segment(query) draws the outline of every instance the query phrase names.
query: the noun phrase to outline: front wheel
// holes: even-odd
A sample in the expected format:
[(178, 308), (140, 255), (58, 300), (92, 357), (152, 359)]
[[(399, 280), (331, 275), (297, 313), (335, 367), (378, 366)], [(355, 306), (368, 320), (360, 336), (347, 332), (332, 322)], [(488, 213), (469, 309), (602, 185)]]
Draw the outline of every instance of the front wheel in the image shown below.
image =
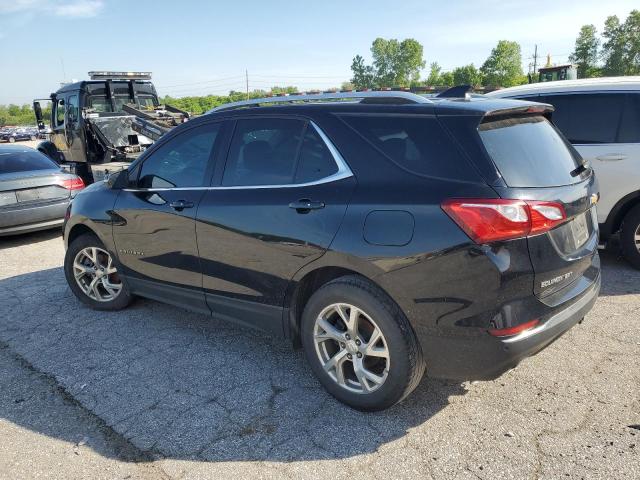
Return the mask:
[(126, 307), (132, 302), (132, 297), (125, 283), (119, 274), (115, 263), (111, 255), (99, 239), (94, 234), (84, 234), (74, 240), (70, 245), (65, 255), (64, 268), (66, 279), (72, 291), (78, 299), (95, 310), (118, 310)]
[(355, 409), (366, 411), (373, 411), (385, 409), (400, 401), (416, 388), (424, 372), (424, 363), (421, 350), (410, 324), (398, 306), (381, 289), (361, 277), (347, 275), (322, 286), (310, 299), (303, 313), (301, 333), (306, 358), (322, 385), (337, 399)]
[(637, 205), (628, 212), (624, 218), (620, 235), (621, 249), (626, 260), (633, 266), (638, 269), (640, 269), (640, 205)]
[(16, 141), (14, 137), (9, 137), (8, 141), (10, 142), (8, 143), (15, 143), (15, 141)]

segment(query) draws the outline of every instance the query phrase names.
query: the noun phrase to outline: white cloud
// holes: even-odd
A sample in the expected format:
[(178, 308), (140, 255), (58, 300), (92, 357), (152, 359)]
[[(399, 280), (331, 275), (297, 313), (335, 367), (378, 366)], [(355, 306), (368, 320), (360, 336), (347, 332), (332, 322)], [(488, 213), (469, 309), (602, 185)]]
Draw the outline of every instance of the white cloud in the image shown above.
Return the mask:
[(52, 13), (57, 16), (69, 18), (80, 18), (95, 17), (102, 11), (104, 4), (104, 0), (73, 0), (69, 1), (51, 0), (0, 0), (0, 13), (7, 14)]
[(38, 0), (0, 0), (0, 13), (14, 13), (37, 8), (46, 2)]
[(56, 15), (67, 17), (94, 17), (98, 15), (104, 6), (103, 0), (79, 0), (74, 2), (59, 4), (54, 6), (53, 10)]

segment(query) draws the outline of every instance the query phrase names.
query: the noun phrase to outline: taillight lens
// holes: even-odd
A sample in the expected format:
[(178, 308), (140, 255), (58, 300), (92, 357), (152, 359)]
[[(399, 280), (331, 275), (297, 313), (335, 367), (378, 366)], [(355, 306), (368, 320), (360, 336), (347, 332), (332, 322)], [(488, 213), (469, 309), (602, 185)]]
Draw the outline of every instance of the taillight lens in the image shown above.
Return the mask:
[(517, 326), (499, 329), (489, 329), (488, 333), (493, 336), (500, 337), (513, 336), (535, 327), (540, 323), (538, 319), (536, 319), (523, 323)]
[(76, 177), (74, 178), (61, 180), (58, 184), (64, 188), (70, 190), (79, 190), (85, 188), (85, 185), (83, 181), (80, 177)]
[(545, 233), (566, 220), (566, 213), (561, 203), (524, 200), (506, 199), (453, 199), (443, 202), (442, 208), (475, 242), (480, 244), (525, 237)]

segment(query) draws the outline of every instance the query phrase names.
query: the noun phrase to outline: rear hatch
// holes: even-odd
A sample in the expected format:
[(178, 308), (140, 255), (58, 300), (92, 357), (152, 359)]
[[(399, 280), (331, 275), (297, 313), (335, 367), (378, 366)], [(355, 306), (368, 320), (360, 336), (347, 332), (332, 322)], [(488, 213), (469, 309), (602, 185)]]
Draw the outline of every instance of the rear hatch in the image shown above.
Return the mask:
[(561, 134), (540, 112), (528, 114), (499, 112), (484, 117), (478, 128), (479, 135), (487, 154), (499, 172), (503, 182), (493, 187), (502, 198), (526, 200), (538, 205), (550, 205), (553, 214), (563, 210), (563, 216), (554, 225), (552, 229), (527, 238), (529, 252), (535, 275), (534, 293), (546, 303), (553, 304), (566, 300), (559, 291), (565, 289), (578, 293), (589, 286), (597, 277), (599, 270), (597, 262), (598, 227), (595, 210), (595, 204), (598, 198), (598, 188), (593, 172)]

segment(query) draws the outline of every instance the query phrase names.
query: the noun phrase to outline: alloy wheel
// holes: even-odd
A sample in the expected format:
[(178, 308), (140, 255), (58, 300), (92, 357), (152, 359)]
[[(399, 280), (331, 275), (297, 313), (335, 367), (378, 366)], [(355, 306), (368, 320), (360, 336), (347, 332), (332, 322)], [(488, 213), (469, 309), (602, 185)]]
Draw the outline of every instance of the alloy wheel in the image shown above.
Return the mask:
[(103, 249), (96, 247), (87, 247), (78, 252), (73, 263), (73, 273), (76, 282), (85, 295), (94, 300), (100, 302), (108, 302), (113, 300), (118, 297), (123, 287), (122, 282), (113, 263), (111, 255)]
[(634, 233), (634, 241), (636, 249), (640, 252), (640, 226), (639, 224)]
[(337, 303), (326, 307), (316, 318), (314, 329), (315, 350), (323, 368), (332, 379), (341, 387), (354, 393), (368, 394), (380, 388), (387, 379), (390, 363), (390, 357), (387, 342), (381, 330), (369, 315), (355, 306), (347, 303)]

